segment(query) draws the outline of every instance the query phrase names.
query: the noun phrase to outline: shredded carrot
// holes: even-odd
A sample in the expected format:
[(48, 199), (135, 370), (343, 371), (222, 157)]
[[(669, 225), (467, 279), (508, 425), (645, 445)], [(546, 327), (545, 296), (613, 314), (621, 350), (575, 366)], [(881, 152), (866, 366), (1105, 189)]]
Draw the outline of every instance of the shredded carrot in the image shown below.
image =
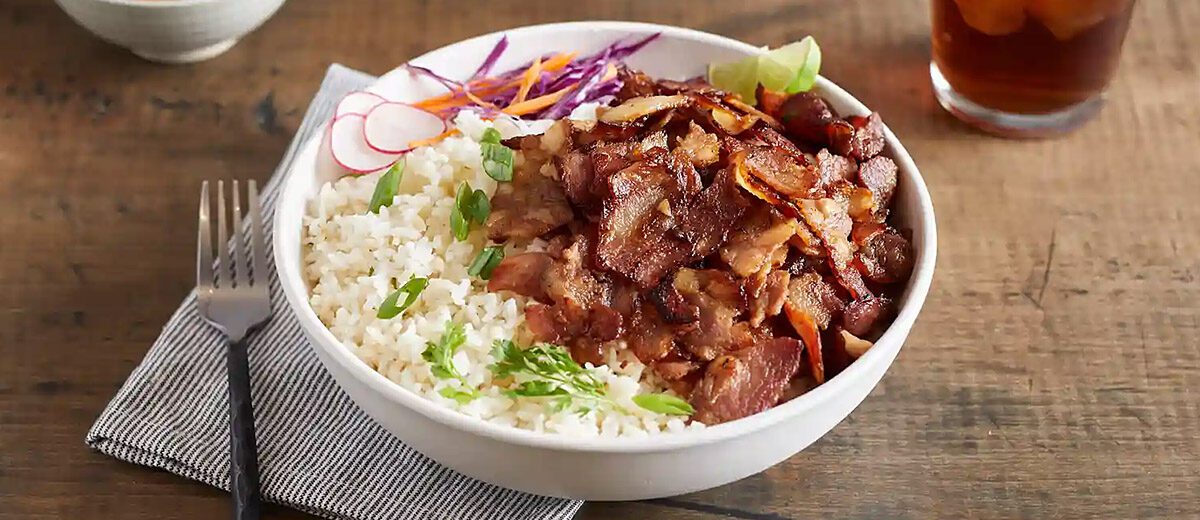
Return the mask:
[[(524, 75), (516, 81), (497, 83), (495, 78), (480, 78), (465, 85), (467, 93), (460, 89), (420, 101), (414, 105), (434, 112), (467, 104), (467, 102), (477, 102), (470, 97), (471, 92), (477, 96), (488, 96), (521, 85), (525, 80)], [(561, 53), (554, 55), (537, 65), (542, 72), (549, 72), (556, 71), (565, 67), (571, 63), (578, 53)]]
[[(473, 104), (492, 109), (499, 108), (494, 104), (487, 102), (483, 98), (496, 95), (512, 89), (516, 89), (515, 97), (502, 112), (511, 115), (524, 115), (551, 106), (577, 86), (573, 84), (558, 91), (530, 99), (527, 98), (533, 86), (541, 77), (542, 73), (560, 70), (573, 62), (577, 52), (554, 54), (544, 60), (538, 58), (515, 80), (500, 81), (493, 77), (479, 78), (449, 92), (417, 102), (413, 106), (435, 113), (442, 113), (461, 106)], [(616, 66), (610, 64), (601, 80), (607, 81), (617, 74)], [(431, 144), (445, 138), (447, 134), (434, 138), (425, 144)]]
[(566, 66), (572, 62), (577, 55), (576, 51), (569, 53), (559, 53), (552, 56), (540, 65), (543, 71), (556, 71)]
[[(454, 92), (425, 99), (415, 104), (417, 107), (432, 111), (447, 108), (464, 105), (471, 101), (461, 89)], [(512, 85), (501, 85), (476, 89), (472, 88), (471, 93), (476, 96), (485, 96), (495, 94)]]
[(520, 86), (516, 95), (511, 104), (521, 103), (526, 100), (529, 92), (536, 81), (540, 79), (541, 71), (541, 59), (537, 58), (522, 76), (522, 80)]
[(511, 104), (502, 110), (503, 113), (511, 115), (522, 115), (534, 112), (552, 105), (558, 101), (566, 94), (573, 89), (575, 85), (571, 85), (558, 91), (521, 102)]
[(451, 128), (436, 136), (430, 138), (409, 142), (408, 147), (412, 148), (432, 145), (461, 132), (457, 129)]
[(474, 103), (480, 106), (487, 108), (495, 108), (495, 105), (484, 100), (478, 97), (474, 94), (468, 89), (463, 91), (466, 97)]

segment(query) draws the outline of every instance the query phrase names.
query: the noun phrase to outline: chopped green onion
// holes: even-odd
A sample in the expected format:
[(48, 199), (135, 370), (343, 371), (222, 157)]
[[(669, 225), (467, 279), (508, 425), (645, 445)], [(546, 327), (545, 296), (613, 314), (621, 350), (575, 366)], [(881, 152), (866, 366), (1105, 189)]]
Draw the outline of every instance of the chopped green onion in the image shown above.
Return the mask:
[(485, 192), (479, 188), (473, 191), (472, 200), (465, 213), (470, 219), (480, 224), (484, 224), (490, 212), (490, 202)]
[(493, 128), (487, 128), (483, 133), (479, 142), (484, 143), (499, 144), (501, 141), (501, 135), (497, 129)]
[[(377, 312), (377, 317), (381, 319), (390, 319), (396, 317), (413, 304), (421, 293), (428, 285), (428, 278), (422, 278), (412, 277), (402, 286), (391, 294), (381, 303)], [(396, 305), (401, 295), (406, 295), (402, 304)]]
[(485, 143), (481, 143), (482, 163), (484, 170), (490, 177), (499, 182), (508, 182), (512, 180), (513, 172), (514, 152), (509, 148), (501, 144)]
[(505, 256), (505, 252), (503, 246), (493, 246), (495, 251), (481, 272), (480, 275), (483, 280), (489, 280), (494, 270), (503, 260)]
[(402, 176), (404, 165), (404, 161), (398, 161), (393, 164), (391, 168), (380, 177), (378, 181), (369, 203), (369, 212), (378, 214), (382, 207), (390, 206), (396, 196)]
[(467, 216), (466, 209), (470, 203), (473, 193), (468, 183), (465, 182), (459, 186), (451, 212), (450, 220), (452, 232), (458, 241), (466, 240), (469, 234), (470, 228), (470, 221)]
[(490, 177), (499, 182), (507, 182), (512, 180), (514, 155), (513, 150), (501, 144), (501, 135), (495, 128), (488, 128), (483, 134), (481, 141), (482, 164), (485, 171)]
[(639, 394), (632, 397), (633, 402), (642, 408), (656, 413), (672, 415), (691, 415), (696, 412), (693, 407), (686, 401), (678, 397), (669, 394), (661, 393), (656, 394)]
[(466, 214), (468, 206), (471, 204), (473, 197), (473, 191), (468, 182), (464, 182), (458, 187), (455, 198), (455, 207), (459, 209), (461, 213)]
[(490, 202), (485, 192), (479, 189), (472, 189), (469, 183), (465, 182), (459, 186), (451, 213), (451, 228), (457, 240), (461, 241), (466, 239), (469, 233), (471, 221), (483, 225), (490, 212)]
[(452, 232), (458, 241), (462, 241), (467, 239), (470, 230), (469, 223), (462, 214), (457, 207), (452, 209), (450, 220)]
[(496, 266), (503, 260), (505, 255), (503, 246), (498, 245), (486, 247), (482, 250), (473, 261), (468, 268), (468, 274), (471, 276), (476, 276), (484, 280), (490, 279), (492, 273)]

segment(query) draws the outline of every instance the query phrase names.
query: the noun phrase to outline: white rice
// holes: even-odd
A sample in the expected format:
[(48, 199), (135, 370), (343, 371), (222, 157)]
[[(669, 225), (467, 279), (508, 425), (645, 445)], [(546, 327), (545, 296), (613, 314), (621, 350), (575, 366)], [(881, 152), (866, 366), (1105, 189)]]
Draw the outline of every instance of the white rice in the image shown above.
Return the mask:
[[(588, 369), (608, 386), (608, 393), (625, 411), (601, 408), (581, 416), (569, 410), (555, 412), (540, 398), (509, 398), (493, 380), (488, 367), (495, 362), (491, 352), (495, 340), (513, 339), (527, 345), (529, 335), (524, 326), (524, 297), (487, 292), (485, 282), (469, 277), (466, 269), (487, 242), (483, 229), (475, 224), (467, 241), (455, 242), (449, 224), (456, 188), (464, 181), (492, 196), (497, 184), (482, 171), (478, 139), (489, 124), (470, 112), (465, 112), (454, 123), (464, 134), (408, 153), (399, 195), (376, 215), (366, 210), (380, 173), (344, 177), (323, 187), (308, 207), (305, 222), (304, 273), (312, 289), (310, 303), (321, 320), (342, 343), (376, 371), (405, 388), (436, 403), (491, 422), (524, 429), (583, 436), (630, 437), (702, 427), (699, 423), (686, 424), (681, 418), (649, 412), (629, 400), (636, 394), (665, 390), (635, 357), (625, 350), (608, 352), (608, 365)], [(483, 395), (463, 405), (441, 396), (438, 390), (461, 383), (435, 377), (421, 355), (428, 341), (437, 341), (449, 320), (463, 326), (467, 339), (454, 358), (455, 368)], [(413, 306), (389, 321), (375, 317), (379, 304), (395, 287), (413, 276), (429, 278), (429, 284)], [(506, 136), (542, 130), (546, 124), (516, 125), (506, 120), (495, 126)], [(508, 245), (508, 255), (520, 252)], [(529, 248), (541, 246), (536, 240)]]

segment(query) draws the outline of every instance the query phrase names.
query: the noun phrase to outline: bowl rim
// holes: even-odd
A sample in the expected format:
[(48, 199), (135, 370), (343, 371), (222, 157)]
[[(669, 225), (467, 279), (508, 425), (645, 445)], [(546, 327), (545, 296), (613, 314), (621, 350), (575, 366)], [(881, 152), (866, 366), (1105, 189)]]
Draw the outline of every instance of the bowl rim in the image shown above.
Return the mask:
[[(845, 370), (809, 392), (765, 411), (738, 420), (697, 429), (632, 438), (614, 437), (574, 437), (558, 433), (538, 432), (497, 424), (444, 407), (405, 388), (372, 369), (343, 345), (318, 318), (308, 301), (308, 288), (300, 274), (301, 268), (286, 261), (280, 241), (284, 234), (298, 231), (302, 223), (282, 223), (286, 212), (277, 210), (280, 203), (301, 196), (291, 194), (299, 189), (291, 170), (305, 162), (298, 159), (308, 154), (315, 156), (323, 138), (323, 133), (313, 137), (301, 148), (294, 166), (285, 172), (274, 218), (274, 256), (281, 284), (289, 306), (308, 335), (314, 348), (322, 349), (350, 375), (390, 403), (406, 407), (430, 420), (457, 430), (516, 445), (569, 452), (636, 453), (669, 451), (714, 443), (759, 431), (815, 408), (854, 385), (877, 364), (890, 364), (902, 346), (925, 300), (931, 284), (936, 259), (937, 241), (936, 222), (931, 198), (926, 185), (911, 156), (891, 130), (885, 126), (885, 140), (907, 188), (915, 190), (918, 213), (911, 216), (909, 224), (923, 229), (924, 235), (903, 304), (894, 320), (875, 344), (885, 348), (872, 348)], [(600, 29), (627, 32), (630, 36), (647, 35), (654, 32), (684, 40), (693, 40), (748, 53), (759, 52), (759, 47), (730, 38), (687, 28), (649, 23), (614, 21), (584, 21), (532, 25), (493, 32), (450, 43), (422, 54), (413, 61), (467, 42), (495, 39), (503, 35), (531, 32)], [(818, 76), (816, 89), (825, 97), (836, 98), (840, 105), (852, 106), (855, 112), (868, 113), (867, 107), (839, 86)]]
[(183, 7), (197, 5), (217, 3), (224, 0), (94, 0), (95, 2), (127, 6), (134, 6), (161, 9), (165, 9), (175, 7)]

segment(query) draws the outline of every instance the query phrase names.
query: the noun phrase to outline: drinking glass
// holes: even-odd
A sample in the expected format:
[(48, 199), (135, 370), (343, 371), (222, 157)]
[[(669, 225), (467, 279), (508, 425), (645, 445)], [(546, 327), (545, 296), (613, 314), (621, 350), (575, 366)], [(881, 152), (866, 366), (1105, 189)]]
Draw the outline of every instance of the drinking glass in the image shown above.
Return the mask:
[(1034, 137), (1059, 134), (1074, 129), (1094, 116), (1103, 105), (1103, 95), (1114, 75), (1133, 10), (1134, 0), (932, 0), (932, 38), (933, 58), (929, 70), (938, 102), (953, 115), (983, 130), (1007, 136)]

